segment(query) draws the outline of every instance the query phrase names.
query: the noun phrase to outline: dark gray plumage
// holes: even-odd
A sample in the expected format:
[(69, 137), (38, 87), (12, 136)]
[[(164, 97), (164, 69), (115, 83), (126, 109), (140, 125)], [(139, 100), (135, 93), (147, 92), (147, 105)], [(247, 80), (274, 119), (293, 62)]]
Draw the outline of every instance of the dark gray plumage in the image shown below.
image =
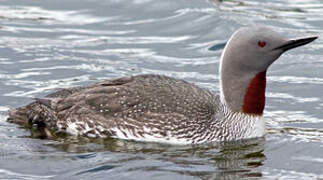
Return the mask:
[[(175, 137), (196, 140), (200, 138), (194, 136), (194, 132), (202, 132), (208, 130), (215, 120), (215, 115), (220, 108), (215, 105), (220, 103), (217, 95), (207, 90), (182, 80), (178, 80), (166, 76), (152, 75), (141, 75), (105, 81), (91, 86), (76, 88), (62, 89), (47, 96), (43, 99), (36, 99), (36, 101), (26, 106), (11, 111), (9, 119), (16, 123), (25, 125), (40, 124), (50, 130), (60, 132), (64, 131), (71, 134), (82, 135), (93, 137), (110, 137), (116, 136), (121, 132), (125, 138), (132, 136), (140, 138), (146, 133), (152, 136), (167, 138), (170, 134)], [(73, 123), (73, 127), (68, 127)]]

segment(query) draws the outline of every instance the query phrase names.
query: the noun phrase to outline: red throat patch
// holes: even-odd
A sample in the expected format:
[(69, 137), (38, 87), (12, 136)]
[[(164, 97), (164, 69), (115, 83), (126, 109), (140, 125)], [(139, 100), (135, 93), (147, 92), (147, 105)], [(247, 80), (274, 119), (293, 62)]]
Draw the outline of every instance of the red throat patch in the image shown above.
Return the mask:
[(244, 113), (256, 115), (262, 115), (265, 105), (265, 98), (266, 78), (266, 71), (258, 73), (257, 73), (253, 79), (251, 80), (244, 97), (244, 101), (243, 103), (242, 110)]

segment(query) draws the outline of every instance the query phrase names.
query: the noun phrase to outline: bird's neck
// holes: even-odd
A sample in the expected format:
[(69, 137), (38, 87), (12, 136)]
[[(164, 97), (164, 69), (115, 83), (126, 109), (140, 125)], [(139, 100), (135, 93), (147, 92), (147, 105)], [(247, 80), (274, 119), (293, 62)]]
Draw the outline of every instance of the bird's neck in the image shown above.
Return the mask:
[(258, 73), (257, 73), (251, 80), (245, 93), (242, 108), (242, 112), (244, 113), (258, 115), (262, 115), (265, 105), (265, 98), (266, 78), (266, 71)]
[(221, 94), (221, 102), (230, 108), (234, 112), (240, 112), (251, 115), (262, 116), (265, 105), (265, 99), (266, 77), (266, 71), (256, 73), (236, 71), (232, 72), (232, 69), (227, 71), (223, 68), (220, 72)]

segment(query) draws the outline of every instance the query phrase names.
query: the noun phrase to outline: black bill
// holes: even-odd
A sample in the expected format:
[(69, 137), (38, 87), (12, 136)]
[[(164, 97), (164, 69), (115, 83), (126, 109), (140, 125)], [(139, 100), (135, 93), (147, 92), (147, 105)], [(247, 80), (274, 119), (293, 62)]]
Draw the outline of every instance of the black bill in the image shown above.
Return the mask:
[(309, 43), (313, 41), (318, 38), (316, 35), (315, 37), (301, 38), (303, 39), (290, 40), (288, 41), (284, 44), (280, 46), (273, 49), (273, 50), (277, 50), (279, 49), (285, 51), (289, 50), (290, 49), (298, 47)]

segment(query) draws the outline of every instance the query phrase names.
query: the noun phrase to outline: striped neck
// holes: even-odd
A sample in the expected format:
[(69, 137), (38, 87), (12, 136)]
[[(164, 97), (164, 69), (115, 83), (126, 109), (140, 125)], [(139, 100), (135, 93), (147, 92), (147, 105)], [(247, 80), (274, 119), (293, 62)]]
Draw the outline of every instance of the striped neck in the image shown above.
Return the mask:
[[(231, 108), (224, 104), (221, 104), (220, 109), (220, 111), (222, 114), (221, 118), (217, 116), (217, 120), (214, 126), (212, 125), (210, 126), (213, 131), (218, 128), (218, 124), (221, 124), (223, 133), (222, 135), (217, 137), (217, 140), (224, 141), (232, 140), (236, 140), (240, 139), (247, 138), (261, 137), (265, 135), (266, 131), (264, 118), (261, 116), (257, 116), (250, 114), (249, 114), (242, 112), (235, 112), (231, 110)], [(218, 133), (220, 132), (214, 131)]]

